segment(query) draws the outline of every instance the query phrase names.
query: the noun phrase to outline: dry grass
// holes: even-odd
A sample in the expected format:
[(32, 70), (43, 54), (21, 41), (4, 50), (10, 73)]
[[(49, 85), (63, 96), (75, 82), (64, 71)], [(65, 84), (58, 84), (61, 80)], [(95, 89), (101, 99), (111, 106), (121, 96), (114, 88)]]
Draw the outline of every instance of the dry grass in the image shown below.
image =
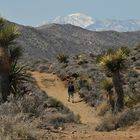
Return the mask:
[(13, 97), (9, 97), (9, 101), (5, 103), (0, 105), (0, 140), (13, 140), (18, 139), (35, 140), (39, 139), (38, 135), (41, 131), (45, 130), (49, 127), (57, 128), (61, 126), (62, 127), (64, 123), (77, 122), (78, 122), (78, 118), (74, 116), (74, 114), (67, 109), (61, 102), (57, 101), (54, 99), (48, 98), (47, 94), (43, 92), (42, 92), (38, 94), (30, 93), (30, 95), (24, 95), (24, 96), (17, 99)]
[(120, 113), (116, 114), (108, 113), (102, 118), (101, 122), (97, 125), (96, 130), (101, 131), (109, 131), (124, 127), (130, 126), (131, 125), (135, 122), (140, 120), (140, 108), (138, 107), (139, 108), (131, 109), (127, 109)]
[(105, 101), (102, 102), (102, 103), (97, 106), (97, 114), (100, 116), (102, 116), (106, 114), (106, 112), (110, 110), (110, 108), (109, 104)]

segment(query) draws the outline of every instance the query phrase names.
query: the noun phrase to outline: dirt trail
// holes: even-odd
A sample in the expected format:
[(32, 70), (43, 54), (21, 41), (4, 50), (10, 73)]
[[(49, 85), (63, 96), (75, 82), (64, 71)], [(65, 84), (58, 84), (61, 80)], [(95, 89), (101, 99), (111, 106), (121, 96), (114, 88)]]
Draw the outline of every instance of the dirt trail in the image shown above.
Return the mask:
[(68, 127), (66, 127), (66, 131), (69, 133), (63, 134), (60, 133), (56, 134), (50, 134), (49, 139), (50, 140), (55, 140), (53, 139), (62, 140), (110, 140), (108, 139), (115, 140), (140, 140), (139, 126), (137, 129), (137, 126), (132, 126), (132, 128), (124, 131), (104, 132), (96, 132), (94, 129), (94, 125), (92, 124), (96, 124), (99, 120), (96, 116), (95, 114), (95, 110), (94, 109), (90, 107), (82, 101), (81, 100), (78, 96), (78, 93), (75, 97), (75, 99), (76, 103), (67, 102), (67, 91), (64, 82), (63, 82), (55, 75), (46, 73), (32, 72), (32, 75), (35, 79), (38, 85), (42, 90), (46, 91), (48, 95), (60, 101), (72, 111), (77, 115), (80, 115), (81, 119), (81, 122), (85, 124), (86, 125), (81, 124), (77, 125), (68, 125)]
[(74, 98), (75, 102), (73, 103), (67, 101), (67, 90), (65, 86), (64, 82), (63, 82), (55, 75), (46, 73), (32, 72), (32, 74), (36, 81), (39, 87), (43, 90), (47, 92), (48, 96), (50, 96), (60, 101), (72, 111), (75, 115), (79, 115), (82, 123), (91, 123), (93, 124), (98, 122), (98, 118), (96, 117), (94, 108), (91, 107), (86, 104), (79, 98), (78, 93), (76, 93)]

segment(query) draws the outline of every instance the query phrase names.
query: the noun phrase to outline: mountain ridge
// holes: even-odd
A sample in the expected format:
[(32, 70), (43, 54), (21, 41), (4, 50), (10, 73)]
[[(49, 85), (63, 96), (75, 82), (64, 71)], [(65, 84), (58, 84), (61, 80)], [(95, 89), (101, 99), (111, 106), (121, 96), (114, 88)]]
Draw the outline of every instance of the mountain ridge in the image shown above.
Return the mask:
[(32, 59), (34, 61), (40, 59), (55, 59), (57, 55), (61, 53), (65, 53), (71, 56), (75, 56), (76, 54), (83, 53), (90, 53), (90, 52), (96, 55), (97, 55), (106, 50), (112, 48), (110, 49), (115, 49), (122, 46), (127, 46), (131, 48), (131, 47), (135, 46), (140, 43), (140, 33), (139, 31), (135, 32), (126, 32), (122, 33), (114, 31), (111, 31), (95, 32), (84, 29), (80, 27), (74, 26), (70, 24), (65, 25), (55, 24), (52, 24), (48, 25), (35, 28), (34, 27), (18, 25), (21, 33), (21, 35), (17, 40), (18, 43), (22, 46), (25, 51), (24, 59), (28, 61)]
[(55, 23), (60, 24), (71, 24), (77, 26), (93, 31), (107, 31), (112, 30), (121, 32), (134, 31), (140, 31), (140, 20), (133, 19), (123, 20), (106, 19), (102, 20), (97, 19), (90, 16), (84, 15), (86, 14), (78, 13), (73, 13), (75, 14), (71, 14), (64, 16), (59, 16), (54, 19), (53, 20), (48, 22), (47, 24)]

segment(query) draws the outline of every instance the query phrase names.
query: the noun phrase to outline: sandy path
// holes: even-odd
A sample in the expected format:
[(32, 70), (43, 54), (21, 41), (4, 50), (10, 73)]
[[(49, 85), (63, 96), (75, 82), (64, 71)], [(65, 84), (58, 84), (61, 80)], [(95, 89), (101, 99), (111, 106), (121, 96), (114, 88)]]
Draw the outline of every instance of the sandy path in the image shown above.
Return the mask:
[[(94, 126), (92, 125), (96, 123), (100, 120), (96, 117), (95, 112), (95, 110), (94, 109), (90, 107), (82, 101), (80, 101), (80, 99), (77, 94), (75, 97), (75, 101), (77, 101), (77, 103), (72, 103), (67, 102), (67, 90), (66, 90), (64, 82), (61, 81), (56, 75), (44, 73), (35, 72), (31, 72), (32, 75), (35, 79), (38, 85), (42, 90), (46, 91), (48, 95), (60, 101), (72, 111), (77, 115), (80, 115), (81, 118), (81, 122), (87, 124), (83, 126), (79, 125), (73, 126), (68, 126), (68, 133), (66, 134), (54, 134), (50, 135), (49, 139), (52, 140), (56, 139), (57, 140), (111, 140), (140, 140), (140, 137), (139, 128), (135, 130), (136, 127), (134, 125), (134, 128), (129, 130), (123, 131), (103, 132), (98, 132), (94, 131)], [(70, 133), (73, 132), (75, 133)]]
[(46, 91), (48, 95), (60, 101), (72, 111), (75, 115), (79, 115), (82, 123), (97, 123), (98, 119), (95, 114), (95, 112), (94, 108), (91, 107), (84, 103), (84, 101), (81, 101), (81, 100), (76, 92), (75, 97), (75, 103), (68, 102), (67, 99), (67, 90), (65, 86), (64, 82), (61, 81), (56, 75), (44, 73), (34, 72), (32, 72), (32, 75), (35, 79), (38, 85), (42, 90)]

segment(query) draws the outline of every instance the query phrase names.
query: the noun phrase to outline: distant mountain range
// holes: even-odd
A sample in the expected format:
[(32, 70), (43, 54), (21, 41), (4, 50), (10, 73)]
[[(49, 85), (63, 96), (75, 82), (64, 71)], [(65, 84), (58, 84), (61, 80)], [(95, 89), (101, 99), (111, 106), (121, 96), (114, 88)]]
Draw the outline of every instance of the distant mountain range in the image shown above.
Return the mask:
[(84, 14), (78, 13), (74, 13), (76, 14), (72, 14), (65, 16), (61, 16), (57, 17), (53, 20), (48, 23), (66, 24), (71, 24), (77, 26), (93, 31), (108, 31), (110, 30), (122, 32), (135, 31), (140, 31), (140, 20), (132, 20), (134, 19), (126, 20), (109, 20), (111, 19), (100, 20), (93, 18)]
[(57, 55), (61, 53), (65, 53), (71, 56), (75, 56), (76, 54), (83, 53), (88, 53), (90, 52), (96, 55), (101, 53), (101, 52), (110, 48), (114, 49), (123, 46), (133, 47), (140, 43), (140, 33), (139, 31), (135, 32), (124, 32), (122, 33), (114, 31), (101, 31), (103, 32), (90, 31), (77, 26), (74, 26), (70, 24), (63, 25), (59, 24), (46, 24), (48, 25), (41, 26), (36, 28), (27, 26), (18, 25), (21, 32), (21, 36), (17, 40), (19, 44), (23, 47), (25, 51), (24, 56), (25, 60), (30, 62), (30, 60), (37, 61), (35, 60), (42, 59), (52, 59), (56, 58)]

